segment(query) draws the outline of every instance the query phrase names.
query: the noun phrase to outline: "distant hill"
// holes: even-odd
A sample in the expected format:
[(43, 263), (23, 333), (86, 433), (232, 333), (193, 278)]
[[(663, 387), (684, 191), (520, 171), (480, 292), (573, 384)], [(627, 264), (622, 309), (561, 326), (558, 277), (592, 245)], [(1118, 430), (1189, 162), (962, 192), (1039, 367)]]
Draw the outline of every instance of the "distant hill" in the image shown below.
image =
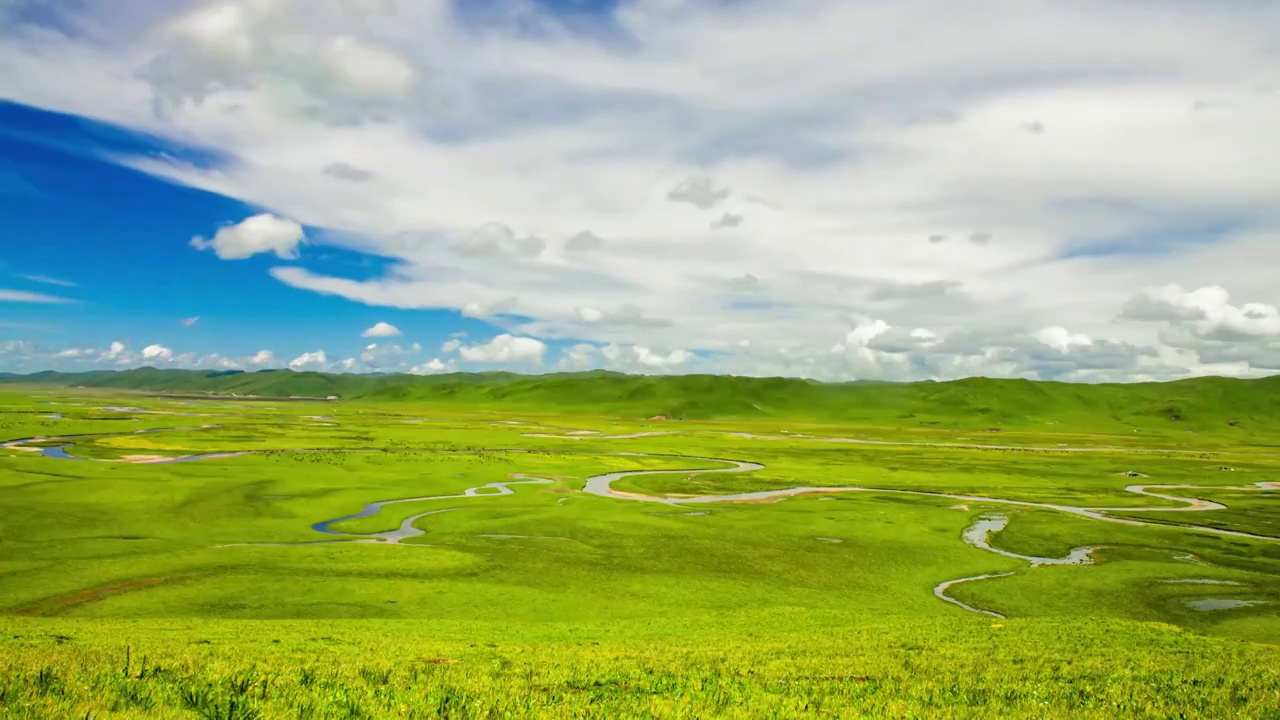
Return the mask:
[(1010, 379), (973, 378), (944, 382), (891, 383), (887, 382), (824, 383), (793, 378), (756, 378), (714, 375), (640, 376), (604, 371), (523, 375), (506, 372), (460, 373), (427, 376), (338, 374), (268, 370), (252, 372), (145, 369), (75, 373), (44, 372), (0, 378), (0, 383), (119, 389), (168, 393), (204, 393), (245, 396), (335, 398), (372, 402), (409, 402), (592, 412), (632, 417), (666, 416), (675, 419), (771, 417), (824, 420), (893, 420), (903, 425), (1020, 427), (1116, 425), (1191, 429), (1233, 427), (1243, 430), (1280, 425), (1280, 376), (1251, 380), (1209, 377), (1170, 382), (1096, 385)]

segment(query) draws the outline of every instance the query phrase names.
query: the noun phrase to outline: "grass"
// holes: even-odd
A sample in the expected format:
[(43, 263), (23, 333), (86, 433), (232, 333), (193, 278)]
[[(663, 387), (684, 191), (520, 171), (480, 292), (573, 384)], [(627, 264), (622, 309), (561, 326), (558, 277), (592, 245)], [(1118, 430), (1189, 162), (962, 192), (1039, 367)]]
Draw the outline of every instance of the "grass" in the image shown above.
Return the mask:
[(331, 374), (274, 370), (254, 372), (140, 369), (117, 372), (55, 373), (0, 377), (0, 383), (123, 389), (150, 392), (225, 394), (289, 397), (339, 397), (348, 400), (542, 412), (561, 411), (638, 418), (660, 415), (683, 420), (715, 418), (817, 420), (867, 423), (875, 426), (1037, 430), (1051, 427), (1117, 434), (1138, 429), (1159, 434), (1205, 433), (1252, 441), (1270, 437), (1280, 421), (1280, 377), (1246, 380), (1212, 377), (1164, 383), (1094, 385), (972, 378), (948, 382), (827, 384), (790, 378), (749, 378), (713, 375), (653, 377), (597, 372), (525, 376), (508, 373), (456, 373), (436, 376)]
[[(0, 453), (0, 717), (1133, 717), (1280, 718), (1280, 671), (1272, 661), (1280, 636), (1280, 542), (1208, 535), (1186, 524), (1277, 536), (1274, 493), (1234, 488), (1280, 477), (1280, 459), (1265, 432), (1230, 427), (1199, 433), (1090, 429), (1085, 421), (989, 434), (985, 417), (950, 416), (947, 427), (811, 419), (710, 419), (669, 422), (579, 414), (544, 406), (532, 412), (406, 402), (283, 402), (126, 396), (98, 389), (0, 392), (0, 440), (84, 434), (69, 452), (95, 461), (68, 462), (14, 449)], [(1178, 505), (1124, 491), (1132, 483), (1206, 486), (1184, 494), (1223, 502), (1228, 511), (1113, 514), (1170, 525), (1132, 526), (986, 502), (875, 492), (752, 503), (672, 506), (582, 494), (587, 476), (618, 470), (671, 471), (619, 480), (615, 489), (646, 494), (720, 494), (801, 486), (859, 486), (1116, 508)], [(382, 500), (447, 495), (510, 479), (514, 472), (554, 480), (550, 484), (513, 486), (514, 495), (409, 501), (334, 527), (349, 534), (383, 532), (422, 512), (421, 534), (399, 546), (356, 544), (278, 546), (327, 539), (310, 526)], [(1077, 546), (1097, 545), (1097, 565), (1038, 568), (961, 543), (963, 529), (991, 511), (1011, 516), (992, 544), (1018, 554), (1061, 557)], [(999, 572), (1015, 575), (954, 586), (953, 597), (1009, 616), (996, 621), (939, 601), (931, 590), (943, 580)], [(247, 455), (171, 465), (108, 462), (127, 455), (184, 455), (230, 451)], [(576, 430), (619, 434), (669, 429), (676, 434), (625, 440), (526, 437)], [(752, 460), (766, 468), (746, 475), (680, 472), (719, 466), (697, 458)], [(1206, 597), (1257, 601), (1248, 607), (1205, 612), (1187, 604)], [(895, 445), (848, 444), (821, 438), (887, 439)], [(510, 389), (511, 378), (489, 378), (477, 387)], [(105, 406), (133, 406), (140, 410), (107, 414)], [(1020, 389), (1004, 406), (1027, 403)], [(1231, 585), (1170, 582), (1209, 579)]]
[(494, 717), (544, 718), (861, 717), (951, 718), (984, 717), (1172, 717), (1273, 718), (1280, 681), (1272, 668), (1271, 648), (1195, 637), (1166, 626), (1100, 621), (1066, 632), (1054, 622), (929, 620), (906, 626), (847, 624), (820, 635), (784, 632), (765, 638), (744, 636), (739, 627), (775, 626), (780, 618), (760, 614), (689, 628), (685, 637), (651, 642), (646, 627), (557, 628), (555, 639), (511, 636), (490, 626), (468, 627), (465, 638), (443, 637), (412, 624), (379, 622), (279, 623), (207, 622), (191, 629), (174, 623), (138, 623), (125, 628), (67, 621), (51, 636), (47, 620), (8, 623), (15, 636), (2, 641), (9, 671), (0, 682), (0, 696), (22, 702), (27, 717), (327, 718)]

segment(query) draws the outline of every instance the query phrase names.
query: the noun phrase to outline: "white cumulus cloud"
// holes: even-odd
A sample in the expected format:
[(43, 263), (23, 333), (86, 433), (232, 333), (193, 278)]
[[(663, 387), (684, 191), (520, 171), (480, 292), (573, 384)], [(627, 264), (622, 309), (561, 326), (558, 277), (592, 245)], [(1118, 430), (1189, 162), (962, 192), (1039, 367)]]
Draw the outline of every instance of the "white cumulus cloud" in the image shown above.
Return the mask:
[(144, 360), (150, 360), (167, 361), (173, 358), (173, 352), (170, 348), (156, 344), (152, 344), (143, 349), (141, 355)]
[(322, 349), (315, 351), (302, 353), (289, 362), (288, 367), (293, 370), (298, 371), (322, 371), (328, 369), (329, 365), (329, 361), (325, 351)]
[(444, 361), (438, 358), (434, 358), (426, 362), (410, 368), (409, 373), (420, 375), (435, 374), (454, 371), (455, 364), (454, 360)]
[(276, 357), (272, 351), (268, 350), (261, 350), (246, 359), (246, 364), (257, 367), (265, 367), (274, 366), (278, 364)]
[(547, 348), (546, 344), (539, 340), (527, 337), (516, 337), (506, 333), (494, 337), (489, 342), (460, 346), (458, 352), (462, 360), (478, 363), (540, 363), (544, 358)]
[(297, 257), (297, 246), (306, 239), (303, 228), (296, 222), (267, 213), (263, 213), (246, 219), (237, 224), (218, 229), (210, 241), (196, 235), (190, 242), (191, 246), (199, 250), (212, 249), (219, 258), (225, 260), (245, 259), (261, 253), (273, 253), (281, 259), (292, 259)]
[(371, 338), (380, 338), (393, 337), (401, 335), (401, 331), (393, 325), (385, 322), (378, 322), (361, 333), (362, 337)]

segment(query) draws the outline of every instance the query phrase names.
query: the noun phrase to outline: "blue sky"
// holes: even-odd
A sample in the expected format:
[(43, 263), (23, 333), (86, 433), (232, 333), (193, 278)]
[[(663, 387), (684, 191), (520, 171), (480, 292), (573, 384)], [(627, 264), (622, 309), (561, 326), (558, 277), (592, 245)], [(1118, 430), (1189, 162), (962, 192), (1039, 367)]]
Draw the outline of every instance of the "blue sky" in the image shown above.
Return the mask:
[[(282, 263), (274, 257), (258, 256), (228, 263), (189, 247), (188, 240), (259, 213), (262, 209), (211, 193), (182, 187), (107, 160), (117, 153), (174, 154), (181, 150), (164, 142), (82, 118), (69, 117), (13, 103), (0, 103), (0, 214), (5, 220), (7, 241), (2, 255), (3, 288), (48, 296), (65, 302), (7, 302), (0, 306), (0, 340), (34, 342), (55, 347), (107, 347), (116, 340), (136, 349), (155, 344), (201, 355), (245, 356), (267, 348), (285, 360), (319, 348), (341, 358), (357, 355), (370, 342), (360, 333), (381, 321), (400, 329), (404, 341), (437, 347), (459, 332), (486, 338), (496, 332), (491, 325), (450, 310), (408, 310), (375, 307), (288, 287), (272, 278), (266, 270)], [(337, 271), (348, 277), (363, 277), (385, 265), (385, 259), (335, 248), (304, 245), (294, 266)], [(192, 326), (181, 321), (198, 317)]]
[(0, 4), (0, 371), (121, 368), (147, 364), (208, 369), (282, 367), (336, 371), (575, 370), (600, 367), (643, 373), (700, 372), (905, 380), (983, 375), (1090, 381), (1160, 380), (1202, 374), (1257, 375), (1280, 371), (1280, 144), (1280, 62), (1273, 51), (1280, 10), (1243, 3), (1041, 3), (982, 0), (963, 9), (941, 0), (892, 5), (857, 1), (521, 0), (308, 3), (304, 0), (9, 0)]

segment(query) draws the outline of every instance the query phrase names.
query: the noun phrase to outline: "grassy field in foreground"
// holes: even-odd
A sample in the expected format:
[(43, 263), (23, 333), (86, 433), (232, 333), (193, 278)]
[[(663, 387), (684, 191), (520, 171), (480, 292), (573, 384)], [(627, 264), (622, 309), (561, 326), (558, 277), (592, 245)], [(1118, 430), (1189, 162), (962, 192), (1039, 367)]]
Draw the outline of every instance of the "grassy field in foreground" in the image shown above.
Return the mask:
[[(390, 403), (195, 400), (48, 389), (0, 394), (0, 440), (46, 439), (0, 452), (0, 717), (313, 717), (1280, 717), (1280, 547), (1275, 493), (1255, 485), (1280, 480), (1280, 458), (1266, 433), (1089, 431), (1087, 423), (991, 434), (981, 418), (952, 417), (948, 428), (766, 419), (681, 421)], [(618, 491), (669, 496), (854, 485), (869, 491), (762, 503), (661, 504), (582, 493), (588, 476), (631, 469), (661, 472), (616, 481)], [(1005, 552), (1054, 558), (1094, 545), (1094, 565), (1041, 567), (965, 544), (960, 535), (977, 519), (997, 513), (1010, 519), (990, 544)], [(329, 539), (310, 526), (351, 515), (369, 503), (420, 497), (332, 527), (355, 536), (389, 531), (425, 512), (403, 544), (304, 544)], [(1132, 484), (1195, 485), (1172, 494), (1224, 503), (1225, 511), (1143, 512), (1187, 504), (1125, 491)], [(1112, 516), (1159, 523), (1154, 526), (1123, 525), (994, 500), (1115, 508)], [(950, 596), (1008, 619), (982, 616), (934, 597), (939, 582), (991, 573), (1013, 575), (953, 586)], [(517, 474), (549, 480), (502, 496), (455, 497)], [(165, 465), (131, 464), (120, 459), (230, 452), (244, 455)], [(721, 465), (704, 457), (759, 462), (765, 469), (743, 474), (698, 474)], [(42, 456), (41, 448), (63, 445), (74, 461)], [(1248, 532), (1263, 538), (1214, 535), (1200, 528)], [(974, 496), (964, 501), (894, 490)], [(667, 434), (611, 440), (643, 431)]]
[(773, 625), (794, 626), (798, 618), (760, 612), (663, 628), (628, 625), (543, 628), (546, 637), (529, 637), (498, 624), (461, 625), (440, 634), (405, 622), (159, 622), (98, 624), (81, 621), (1, 620), (6, 671), (0, 682), (0, 697), (15, 717), (228, 718), (749, 718), (970, 718), (1280, 718), (1280, 677), (1273, 647), (1197, 637), (1168, 626), (1118, 622), (986, 621), (967, 618), (873, 625), (838, 616), (810, 619), (832, 624), (821, 632), (768, 631)]

